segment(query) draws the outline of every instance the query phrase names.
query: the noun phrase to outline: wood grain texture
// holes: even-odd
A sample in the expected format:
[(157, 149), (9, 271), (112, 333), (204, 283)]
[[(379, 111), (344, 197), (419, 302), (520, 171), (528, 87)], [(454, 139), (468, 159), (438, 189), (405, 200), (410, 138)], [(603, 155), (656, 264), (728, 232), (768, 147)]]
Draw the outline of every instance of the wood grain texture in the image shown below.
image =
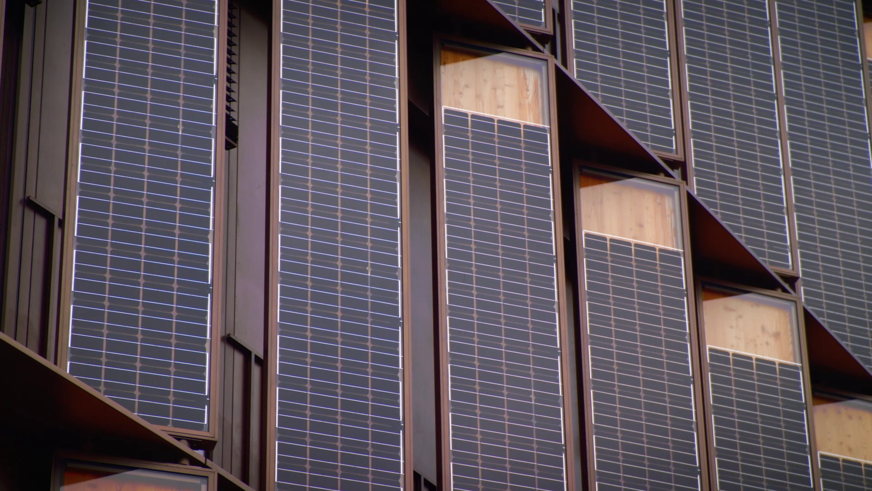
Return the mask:
[(797, 331), (793, 303), (754, 294), (732, 294), (706, 289), (703, 293), (706, 345), (783, 361), (798, 363), (796, 335)]
[(541, 125), (546, 125), (548, 120), (547, 103), (544, 81), (543, 70), (534, 65), (538, 60), (525, 60), (524, 64), (510, 63), (509, 55), (489, 56), (443, 48), (442, 53), (441, 81), (443, 106)]
[(817, 446), (818, 451), (857, 459), (872, 462), (872, 403), (858, 400), (839, 401), (814, 395), (813, 399), (814, 409), (814, 422)]
[(581, 202), (582, 226), (584, 230), (646, 243), (677, 249), (681, 248), (677, 209), (677, 194), (665, 186), (661, 187), (635, 179), (617, 181), (601, 176), (589, 174), (582, 174), (580, 179), (581, 187)]

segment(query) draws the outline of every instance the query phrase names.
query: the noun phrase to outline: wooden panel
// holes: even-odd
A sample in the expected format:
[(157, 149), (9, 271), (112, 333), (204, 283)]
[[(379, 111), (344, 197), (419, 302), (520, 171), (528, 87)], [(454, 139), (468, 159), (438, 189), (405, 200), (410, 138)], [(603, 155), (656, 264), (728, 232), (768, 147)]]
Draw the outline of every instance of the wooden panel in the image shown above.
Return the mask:
[(839, 401), (814, 395), (813, 399), (814, 409), (814, 421), (818, 451), (852, 458), (860, 460), (872, 462), (872, 403), (856, 400)]
[(792, 303), (753, 294), (730, 294), (706, 289), (703, 293), (706, 345), (778, 360), (798, 363), (797, 351), (795, 311)]
[(544, 62), (538, 67), (538, 60), (518, 59), (517, 63), (511, 62), (516, 58), (505, 54), (489, 56), (445, 48), (442, 52), (442, 105), (444, 106), (542, 125), (548, 124), (547, 100), (544, 82)]
[(581, 174), (581, 209), (583, 230), (676, 249), (680, 249), (681, 245), (677, 213), (677, 193), (667, 185), (661, 185), (636, 179), (630, 179), (617, 181), (597, 175)]
[(865, 49), (866, 57), (868, 58), (872, 57), (872, 18), (866, 17), (863, 24), (865, 43)]

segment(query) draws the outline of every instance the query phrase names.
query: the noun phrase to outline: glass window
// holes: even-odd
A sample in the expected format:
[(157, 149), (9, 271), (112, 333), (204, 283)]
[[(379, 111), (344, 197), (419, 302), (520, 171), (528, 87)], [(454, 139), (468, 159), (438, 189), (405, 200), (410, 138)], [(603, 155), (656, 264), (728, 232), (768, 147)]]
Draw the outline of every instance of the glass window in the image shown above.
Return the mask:
[(584, 172), (581, 177), (581, 222), (584, 230), (604, 235), (675, 249), (682, 249), (681, 229), (679, 221), (678, 187), (637, 178), (617, 179), (597, 173)]
[(208, 491), (208, 478), (203, 476), (186, 475), (178, 473), (120, 467), (107, 465), (78, 462), (68, 462), (64, 465), (59, 491)]
[(548, 94), (546, 80), (547, 63), (543, 60), (505, 53), (488, 53), (463, 49), (456, 47), (444, 47), (442, 53), (441, 82), (443, 107), (450, 108), (545, 126), (549, 126)]

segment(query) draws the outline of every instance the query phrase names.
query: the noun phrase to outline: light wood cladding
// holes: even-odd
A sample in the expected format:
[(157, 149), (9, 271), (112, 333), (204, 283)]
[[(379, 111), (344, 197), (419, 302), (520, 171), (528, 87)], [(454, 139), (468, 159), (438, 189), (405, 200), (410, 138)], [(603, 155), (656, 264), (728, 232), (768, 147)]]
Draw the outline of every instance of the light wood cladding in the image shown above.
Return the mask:
[(865, 461), (872, 462), (872, 403), (856, 400), (841, 401), (815, 396), (813, 400), (814, 421), (818, 451), (852, 458)]
[(799, 362), (796, 350), (796, 323), (792, 303), (753, 294), (730, 294), (707, 289), (703, 291), (705, 335), (706, 345), (794, 363)]
[(60, 491), (192, 491), (205, 491), (206, 486), (197, 481), (206, 481), (202, 478), (196, 479), (180, 478), (176, 479), (170, 478), (149, 478), (137, 473), (111, 473), (87, 469), (67, 469), (64, 473), (63, 484)]
[(677, 209), (677, 193), (667, 185), (661, 185), (636, 179), (615, 180), (600, 176), (586, 173), (580, 176), (582, 226), (584, 230), (676, 249), (681, 248)]
[(548, 99), (546, 95), (544, 75), (544, 61), (540, 68), (535, 66), (540, 60), (526, 60), (522, 63), (513, 63), (509, 61), (513, 55), (501, 54), (497, 56), (490, 56), (443, 48), (441, 73), (442, 101), (443, 106), (541, 125), (548, 125)]

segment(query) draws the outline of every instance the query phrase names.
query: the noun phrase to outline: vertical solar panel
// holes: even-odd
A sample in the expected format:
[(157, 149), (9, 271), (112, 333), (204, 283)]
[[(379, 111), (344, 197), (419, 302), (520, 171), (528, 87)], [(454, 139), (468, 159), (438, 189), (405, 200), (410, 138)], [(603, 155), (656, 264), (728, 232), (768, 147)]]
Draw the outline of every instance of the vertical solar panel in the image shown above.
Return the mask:
[(712, 414), (717, 478), (720, 489), (813, 490), (813, 485), (801, 367), (797, 364), (766, 359), (710, 347), (708, 351)]
[(718, 1), (684, 0), (682, 4), (690, 115), (690, 135), (696, 192), (743, 241), (753, 251), (769, 265), (788, 269), (792, 267), (782, 171), (780, 131), (778, 122), (768, 8), (767, 0)]
[(589, 342), (589, 351), (596, 480), (598, 490), (640, 489), (661, 490), (700, 490), (692, 367), (690, 354), (683, 261), (681, 250), (662, 248), (585, 231), (583, 239)]
[(208, 430), (213, 223), (217, 18), (216, 0), (90, 0), (87, 5), (87, 20), (76, 216), (69, 372), (152, 423), (190, 430)]
[(551, 180), (549, 128), (445, 108), (444, 112), (445, 196), (447, 279), (448, 355), (451, 445), (451, 490), (503, 489), (522, 490), (565, 490), (563, 423)]
[(589, 90), (643, 142), (652, 149), (670, 153), (676, 153), (675, 123), (673, 113), (672, 86), (670, 76), (670, 51), (665, 0), (572, 0), (572, 6), (575, 77)]
[(282, 0), (281, 59), (281, 138), (278, 321), (277, 426), (276, 489), (382, 490), (401, 489), (403, 476), (403, 441), (401, 331), (401, 302), (397, 20), (394, 0), (349, 1), (327, 0)]
[(542, 28), (546, 28), (545, 9), (545, 0), (492, 0), (503, 12), (521, 25)]
[(867, 367), (872, 367), (872, 219), (872, 171), (862, 65), (860, 58), (855, 2), (851, 0), (778, 0), (776, 4), (781, 56), (793, 192), (795, 205), (803, 301)]
[(865, 491), (872, 490), (872, 463), (847, 458), (829, 454), (819, 453), (819, 462), (821, 477), (821, 490), (826, 491)]

